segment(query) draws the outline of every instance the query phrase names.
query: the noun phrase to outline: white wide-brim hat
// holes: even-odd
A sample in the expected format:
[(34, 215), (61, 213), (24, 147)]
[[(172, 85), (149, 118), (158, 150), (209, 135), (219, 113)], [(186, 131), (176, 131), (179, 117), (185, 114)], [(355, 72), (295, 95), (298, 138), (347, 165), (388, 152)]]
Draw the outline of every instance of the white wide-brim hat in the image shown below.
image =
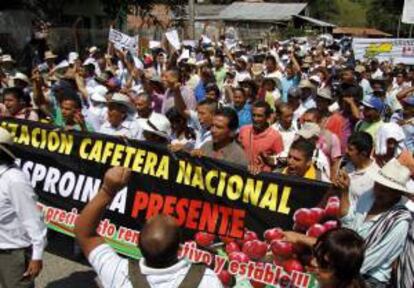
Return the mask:
[(407, 167), (403, 165), (395, 158), (387, 163), (382, 169), (377, 172), (371, 171), (371, 176), (374, 181), (382, 185), (391, 189), (414, 195), (414, 190), (409, 187), (408, 184), (411, 178), (411, 171)]
[(128, 113), (130, 113), (132, 114), (136, 112), (136, 108), (131, 101), (131, 100), (127, 95), (120, 93), (114, 93), (110, 101), (106, 102), (109, 104), (113, 103), (122, 105), (128, 108)]
[(13, 145), (13, 135), (5, 129), (1, 127), (0, 128), (0, 149), (11, 157), (11, 158), (16, 159), (16, 157), (13, 152), (8, 148)]
[(167, 117), (161, 114), (157, 113), (152, 113), (150, 117), (147, 119), (139, 119), (139, 124), (141, 128), (145, 131), (149, 132), (164, 138), (170, 140), (171, 136), (171, 124)]

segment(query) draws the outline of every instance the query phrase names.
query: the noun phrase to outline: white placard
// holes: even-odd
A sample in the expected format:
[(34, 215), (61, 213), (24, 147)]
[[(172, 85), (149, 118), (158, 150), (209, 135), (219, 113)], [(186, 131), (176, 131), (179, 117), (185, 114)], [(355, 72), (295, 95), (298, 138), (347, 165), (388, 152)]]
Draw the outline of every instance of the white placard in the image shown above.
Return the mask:
[(414, 24), (414, 0), (405, 0), (404, 5), (403, 13), (402, 18), (402, 22), (408, 24)]
[(155, 41), (151, 40), (150, 42), (149, 40), (149, 47), (150, 49), (161, 48), (161, 42), (159, 41)]
[(179, 50), (181, 46), (181, 43), (178, 34), (177, 30), (173, 30), (166, 32), (165, 35), (170, 44), (177, 50)]
[(120, 48), (125, 48), (129, 50), (136, 50), (138, 47), (138, 37), (131, 37), (117, 30), (111, 28), (109, 34), (108, 40), (113, 43), (114, 43), (115, 48), (119, 49)]
[(356, 60), (371, 59), (375, 58), (381, 61), (392, 61), (396, 64), (398, 63), (402, 63), (410, 65), (414, 65), (414, 39), (381, 38), (379, 39), (363, 38), (353, 38), (353, 48)]

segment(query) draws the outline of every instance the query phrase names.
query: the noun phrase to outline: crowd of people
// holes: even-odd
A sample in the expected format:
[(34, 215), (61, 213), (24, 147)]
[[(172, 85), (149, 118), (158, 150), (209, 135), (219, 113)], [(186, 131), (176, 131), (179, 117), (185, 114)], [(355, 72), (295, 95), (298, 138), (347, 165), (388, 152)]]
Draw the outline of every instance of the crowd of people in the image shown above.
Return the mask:
[[(311, 42), (304, 39), (293, 39), (254, 46), (239, 44), (229, 49), (223, 36), (218, 42), (200, 40), (195, 46), (184, 46), (178, 51), (164, 43), (141, 55), (109, 45), (101, 48), (91, 47), (83, 53), (71, 52), (67, 55), (56, 55), (51, 51), (45, 51), (40, 65), (20, 68), (9, 53), (0, 57), (0, 87), (1, 91), (0, 116), (49, 123), (66, 131), (85, 131), (168, 146), (172, 152), (185, 151), (196, 157), (209, 157), (243, 166), (252, 174), (278, 173), (331, 183), (340, 197), (342, 228), (316, 239), (294, 232), (285, 231), (286, 241), (315, 247), (316, 268), (327, 273), (317, 273), (322, 287), (413, 287), (414, 226), (412, 217), (414, 192), (414, 68), (403, 64), (373, 59), (355, 60), (351, 49), (336, 41), (324, 38)], [(92, 230), (84, 231), (79, 226), (96, 227), (102, 210), (125, 182), (120, 169), (108, 173), (109, 182), (83, 212), (78, 223), (77, 235), (81, 246), (107, 287), (133, 287), (128, 279), (128, 264), (119, 260)], [(169, 218), (156, 218), (149, 226), (140, 241), (147, 263), (140, 262), (141, 272), (147, 276), (150, 287), (167, 287), (166, 280), (156, 269), (164, 269), (168, 275), (181, 275), (172, 282), (177, 288), (190, 268), (176, 259), (177, 236)], [(18, 173), (10, 169), (9, 138), (0, 136), (1, 164), (0, 181), (13, 181), (7, 173)], [(8, 237), (9, 245), (4, 246), (2, 235), (8, 233), (1, 227), (10, 220), (0, 212), (0, 264), (4, 249), (26, 248), (12, 245), (12, 239)], [(221, 287), (210, 270), (203, 271), (204, 275), (198, 287)], [(1, 185), (0, 196), (7, 199), (9, 191)], [(110, 265), (117, 261), (123, 266), (119, 271)], [(0, 197), (0, 207), (10, 205)], [(7, 285), (3, 278), (3, 287), (19, 287)], [(348, 255), (340, 247), (348, 247)], [(338, 261), (337, 254), (344, 262)]]

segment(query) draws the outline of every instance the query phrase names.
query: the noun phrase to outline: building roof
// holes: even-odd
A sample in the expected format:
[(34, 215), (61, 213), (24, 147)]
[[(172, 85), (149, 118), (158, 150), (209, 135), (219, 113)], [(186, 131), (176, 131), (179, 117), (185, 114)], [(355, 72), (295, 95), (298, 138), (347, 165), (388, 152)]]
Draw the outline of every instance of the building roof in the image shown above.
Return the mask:
[(324, 27), (336, 27), (336, 25), (331, 23), (330, 23), (320, 20), (310, 17), (299, 15), (295, 15), (293, 16), (299, 19), (303, 20), (310, 23), (315, 26)]
[[(227, 7), (229, 5), (202, 5), (198, 4), (200, 5), (195, 5), (195, 19), (198, 20), (215, 20), (219, 19), (219, 15), (221, 11)], [(189, 11), (188, 6), (189, 5), (185, 6), (185, 11), (186, 15), (183, 17), (177, 17), (176, 15), (172, 15), (174, 19), (180, 19), (185, 18), (183, 19), (188, 19)]]
[(353, 27), (338, 27), (334, 29), (333, 30), (333, 34), (342, 34), (354, 36), (365, 36), (365, 37), (369, 36), (374, 37), (390, 37), (393, 35), (373, 28)]
[(259, 21), (263, 22), (284, 21), (290, 20), (292, 17), (292, 15), (297, 15), (303, 11), (307, 5), (306, 3), (257, 3), (239, 2), (235, 2), (228, 6), (219, 14), (219, 18), (223, 20), (232, 21)]

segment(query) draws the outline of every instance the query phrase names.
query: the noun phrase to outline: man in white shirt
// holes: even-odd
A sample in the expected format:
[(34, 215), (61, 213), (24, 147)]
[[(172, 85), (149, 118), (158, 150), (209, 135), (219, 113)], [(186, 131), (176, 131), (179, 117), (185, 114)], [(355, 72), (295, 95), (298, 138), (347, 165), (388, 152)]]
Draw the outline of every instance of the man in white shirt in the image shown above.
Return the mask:
[(128, 138), (133, 139), (142, 140), (142, 130), (137, 121), (133, 116), (136, 110), (128, 96), (120, 93), (115, 93), (110, 101), (108, 101), (108, 114), (107, 120), (101, 127), (98, 132), (104, 134), (115, 136), (119, 136)]
[(373, 140), (370, 134), (363, 132), (357, 132), (352, 134), (348, 140), (348, 144), (346, 156), (349, 161), (343, 169), (348, 173), (350, 179), (349, 194), (351, 206), (356, 207), (356, 203), (359, 201), (359, 207), (363, 209), (368, 209), (372, 206), (374, 199), (373, 189), (374, 185), (374, 181), (372, 177), (375, 173), (370, 172), (378, 172), (380, 168), (371, 157), (373, 146)]
[(47, 228), (42, 220), (42, 216), (36, 205), (36, 197), (32, 187), (27, 177), (14, 163), (15, 157), (10, 148), (13, 143), (13, 137), (5, 128), (0, 128), (0, 287), (5, 288), (13, 288), (34, 287), (34, 280), (39, 274), (42, 268), (42, 258), (44, 249), (46, 245), (46, 240)]
[[(117, 193), (128, 183), (131, 173), (127, 168), (115, 167), (106, 172), (103, 183), (97, 195), (82, 211), (75, 225), (75, 234), (81, 247), (105, 288), (109, 287), (126, 288), (138, 287), (142, 288), (147, 287), (173, 288), (180, 287), (195, 266), (184, 260), (178, 260), (179, 238), (179, 229), (174, 219), (163, 215), (156, 216), (148, 221), (141, 231), (139, 239), (139, 246), (144, 257), (137, 262), (133, 260), (128, 260), (117, 255), (111, 247), (97, 234), (96, 229), (100, 222), (100, 218)], [(208, 288), (221, 288), (222, 286), (219, 280), (212, 270), (206, 268), (199, 278), (198, 284), (191, 287)]]

